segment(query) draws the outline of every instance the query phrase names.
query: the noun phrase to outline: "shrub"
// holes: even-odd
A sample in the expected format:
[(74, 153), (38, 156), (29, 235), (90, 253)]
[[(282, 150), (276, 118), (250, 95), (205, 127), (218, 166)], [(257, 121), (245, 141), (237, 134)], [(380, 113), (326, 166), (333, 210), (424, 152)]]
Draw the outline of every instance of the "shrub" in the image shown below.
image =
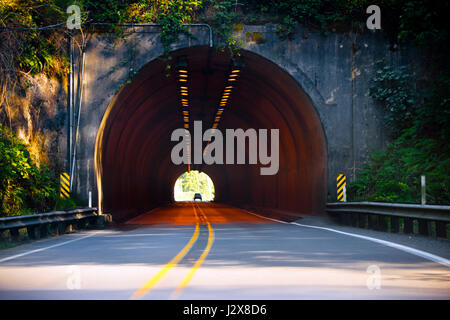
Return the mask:
[(25, 144), (19, 139), (7, 128), (0, 124), (0, 216), (12, 216), (22, 214), (47, 211), (53, 208), (58, 196), (58, 180), (44, 164), (37, 164), (32, 158)]

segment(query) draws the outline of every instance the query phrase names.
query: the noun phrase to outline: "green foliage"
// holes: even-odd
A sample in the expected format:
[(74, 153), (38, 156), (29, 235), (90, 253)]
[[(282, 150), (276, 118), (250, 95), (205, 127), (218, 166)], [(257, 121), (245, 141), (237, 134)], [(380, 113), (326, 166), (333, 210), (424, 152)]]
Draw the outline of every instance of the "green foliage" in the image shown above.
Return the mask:
[(88, 19), (96, 22), (125, 23), (154, 23), (161, 24), (161, 41), (164, 47), (164, 54), (167, 54), (171, 49), (171, 44), (177, 41), (179, 34), (189, 34), (184, 24), (191, 22), (196, 12), (202, 7), (202, 0), (148, 0), (132, 1), (114, 0), (106, 2), (95, 0), (82, 0), (83, 8), (88, 14)]
[[(192, 200), (194, 193), (201, 193), (204, 200), (209, 199), (214, 197), (214, 187), (212, 182), (208, 175), (202, 172), (196, 170), (192, 170), (190, 173), (186, 172), (177, 179), (177, 184), (181, 182), (181, 190), (175, 189), (175, 199), (180, 200)], [(178, 193), (180, 190), (182, 194)]]
[(402, 135), (387, 147), (385, 151), (376, 152), (371, 155), (371, 159), (360, 172), (357, 180), (349, 185), (349, 198), (353, 201), (374, 201), (420, 203), (421, 198), (420, 183), (420, 175), (426, 175), (427, 203), (450, 204), (450, 159), (447, 154), (440, 152), (439, 145), (434, 139), (418, 139), (414, 136), (413, 129), (403, 131)]
[[(62, 49), (60, 40), (56, 40), (54, 31), (48, 30), (42, 31), (31, 30), (18, 33), (4, 32), (0, 34), (0, 43), (8, 44), (6, 48), (1, 48), (5, 53), (13, 56), (13, 67), (34, 74), (44, 72), (51, 75), (55, 74), (61, 76), (68, 72), (69, 63), (63, 48)], [(35, 28), (62, 22), (66, 19), (66, 12), (57, 6), (56, 2), (65, 5), (65, 1), (47, 0), (39, 1), (39, 5), (36, 5), (35, 1), (28, 0), (18, 1), (19, 0), (8, 1), (0, 0), (0, 27), (4, 26), (18, 28)], [(0, 66), (5, 68), (10, 66)]]
[(450, 74), (445, 71), (428, 84), (424, 90), (417, 90), (413, 85), (413, 75), (408, 67), (394, 68), (390, 66), (381, 66), (374, 78), (374, 85), (371, 89), (371, 96), (381, 102), (384, 112), (386, 124), (392, 129), (392, 141), (385, 151), (373, 153), (371, 159), (359, 173), (359, 178), (349, 185), (349, 198), (353, 201), (363, 200), (397, 202), (405, 202), (420, 203), (420, 175), (426, 175), (427, 203), (450, 204), (450, 148), (448, 144), (450, 137)]
[[(48, 40), (44, 38), (40, 37), (36, 34), (37, 35), (33, 37), (29, 36), (27, 42), (23, 46), (23, 52), (18, 58), (19, 67), (23, 70), (29, 71), (33, 75), (43, 72), (52, 73), (52, 70), (55, 70), (56, 64), (55, 57), (59, 55), (58, 51), (54, 44)], [(68, 65), (67, 63), (59, 73), (59, 76), (68, 72)]]
[(446, 1), (414, 0), (410, 1), (402, 1), (402, 11), (399, 17), (399, 38), (403, 40), (411, 40), (420, 45), (427, 45), (434, 44), (439, 46), (438, 50), (442, 50), (442, 45), (448, 48), (449, 44), (448, 42), (450, 30), (450, 22), (447, 16), (450, 11), (450, 2)]
[(58, 181), (51, 172), (48, 167), (42, 164), (38, 167), (31, 157), (26, 145), (4, 126), (0, 125), (0, 210), (0, 216), (12, 216), (26, 213), (47, 211), (52, 208), (57, 198)]
[(396, 68), (389, 66), (383, 66), (381, 62), (377, 62), (381, 68), (376, 71), (376, 75), (372, 79), (374, 84), (370, 91), (370, 95), (381, 103), (384, 110), (384, 119), (387, 127), (393, 130), (394, 134), (398, 136), (399, 132), (410, 126), (412, 121), (417, 114), (416, 105), (416, 92), (413, 86), (413, 75), (409, 67), (403, 66)]
[(210, 23), (212, 24), (215, 29), (217, 36), (222, 39), (224, 43), (229, 43), (233, 40), (231, 35), (233, 31), (233, 25), (236, 21), (237, 14), (232, 10), (234, 2), (232, 1), (209, 1), (213, 6), (215, 10), (215, 14), (213, 18)]

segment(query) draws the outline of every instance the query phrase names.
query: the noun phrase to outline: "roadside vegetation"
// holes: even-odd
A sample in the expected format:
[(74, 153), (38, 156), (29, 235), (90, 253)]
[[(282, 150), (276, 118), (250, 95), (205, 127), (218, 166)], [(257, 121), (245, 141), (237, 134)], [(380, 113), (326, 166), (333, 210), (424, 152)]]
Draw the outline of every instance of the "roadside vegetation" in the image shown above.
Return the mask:
[(370, 93), (373, 99), (377, 100), (383, 110), (386, 127), (391, 131), (390, 142), (385, 150), (374, 151), (371, 159), (359, 173), (358, 179), (349, 185), (349, 199), (354, 202), (359, 200), (416, 203), (421, 203), (420, 176), (425, 174), (427, 204), (450, 204), (450, 62), (450, 22), (445, 16), (445, 10), (450, 10), (450, 2), (443, 2), (438, 5), (433, 2), (407, 1), (403, 14), (398, 37), (408, 41), (424, 52), (428, 70), (425, 78), (417, 79), (413, 64), (395, 69), (381, 61), (378, 62), (378, 69), (372, 80), (373, 85)]

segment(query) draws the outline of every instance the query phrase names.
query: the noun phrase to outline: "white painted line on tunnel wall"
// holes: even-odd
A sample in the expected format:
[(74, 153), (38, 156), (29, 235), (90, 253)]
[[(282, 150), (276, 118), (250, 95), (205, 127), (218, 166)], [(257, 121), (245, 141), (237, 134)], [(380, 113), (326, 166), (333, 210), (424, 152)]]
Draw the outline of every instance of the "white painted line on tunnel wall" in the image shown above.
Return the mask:
[(67, 241), (53, 245), (29, 251), (19, 254), (7, 257), (0, 259), (0, 263), (15, 259), (21, 257), (31, 254), (43, 251), (49, 249), (57, 247), (81, 240), (91, 237), (99, 233), (100, 232), (94, 232), (94, 233), (78, 238)]
[(301, 224), (294, 222), (286, 222), (275, 219), (270, 218), (259, 215), (244, 209), (241, 209), (253, 215), (269, 220), (280, 223), (287, 224), (295, 225), (303, 227), (310, 228), (319, 229), (337, 233), (370, 241), (403, 251), (412, 254), (443, 265), (450, 268), (450, 260), (421, 250), (416, 249), (403, 245), (384, 240), (366, 236), (345, 232), (330, 228), (315, 226)]

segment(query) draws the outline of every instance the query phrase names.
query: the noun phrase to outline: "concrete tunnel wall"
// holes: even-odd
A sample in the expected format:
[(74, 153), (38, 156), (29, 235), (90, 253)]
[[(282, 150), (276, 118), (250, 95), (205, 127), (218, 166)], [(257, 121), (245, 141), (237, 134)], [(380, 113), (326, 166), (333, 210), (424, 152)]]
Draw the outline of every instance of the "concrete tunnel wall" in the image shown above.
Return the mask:
[[(326, 199), (326, 171), (327, 167), (325, 135), (318, 115), (310, 99), (293, 78), (278, 66), (254, 53), (242, 51), (242, 59), (245, 65), (237, 85), (233, 90), (230, 102), (224, 112), (219, 129), (231, 128), (280, 129), (280, 164), (278, 174), (271, 176), (260, 176), (259, 165), (194, 165), (190, 168), (200, 170), (211, 176), (215, 186), (217, 202), (230, 203), (238, 206), (276, 208), (299, 215), (322, 213)], [(186, 165), (174, 165), (170, 158), (171, 149), (177, 143), (169, 141), (172, 131), (183, 126), (179, 95), (175, 75), (165, 76), (166, 61), (155, 59), (144, 66), (130, 84), (123, 87), (110, 104), (101, 125), (96, 150), (98, 177), (97, 184), (101, 186), (103, 211), (112, 213), (115, 220), (124, 220), (155, 207), (173, 200), (173, 186), (178, 176), (187, 170)], [(210, 126), (224, 87), (231, 61), (228, 55), (206, 46), (198, 46), (172, 52), (173, 61), (182, 56), (188, 61), (189, 78), (190, 121), (203, 120), (203, 131)]]
[[(371, 79), (377, 70), (376, 60), (384, 60), (395, 67), (413, 63), (418, 74), (427, 67), (420, 62), (421, 53), (406, 47), (401, 47), (394, 51), (390, 50), (390, 45), (379, 32), (367, 34), (335, 33), (324, 36), (319, 31), (297, 28), (293, 41), (282, 41), (276, 33), (277, 25), (267, 24), (258, 26), (246, 25), (232, 35), (241, 42), (243, 49), (271, 62), (295, 80), (307, 95), (316, 110), (326, 138), (326, 173), (327, 189), (324, 195), (328, 201), (334, 201), (336, 196), (336, 175), (346, 173), (348, 181), (353, 181), (369, 157), (371, 151), (383, 149), (386, 144), (388, 133), (383, 124), (382, 110), (370, 96)], [(89, 30), (87, 35), (86, 66), (80, 126), (73, 184), (74, 192), (87, 203), (88, 195), (92, 191), (94, 206), (98, 206), (97, 188), (99, 184), (94, 166), (101, 153), (96, 155), (96, 140), (104, 132), (99, 129), (105, 116), (113, 110), (109, 108), (119, 97), (117, 93), (127, 81), (134, 72), (143, 68), (151, 61), (156, 62), (163, 53), (163, 47), (160, 41), (160, 28), (156, 26), (133, 26), (125, 37), (117, 38), (105, 30)], [(279, 122), (276, 118), (268, 119), (263, 117), (265, 110), (261, 109), (261, 114), (242, 112), (235, 108), (233, 113), (226, 114), (220, 127), (257, 127)], [(195, 38), (183, 35), (172, 45), (173, 50), (209, 45), (210, 41), (208, 28), (193, 25), (190, 29)], [(232, 196), (227, 187), (217, 191), (228, 195), (228, 201), (234, 201), (243, 206), (240, 195), (252, 194), (253, 198), (263, 197), (260, 202), (268, 208), (273, 198), (282, 203), (281, 195), (274, 198), (256, 194), (254, 190), (244, 190), (238, 195)], [(67, 117), (61, 132), (59, 144), (62, 165), (69, 171), (67, 134), (69, 129)], [(253, 175), (254, 168), (236, 167), (231, 171), (227, 168), (221, 173), (214, 167), (210, 167), (209, 171), (217, 170), (216, 179), (223, 173), (223, 186), (229, 186), (230, 172), (237, 176)], [(149, 118), (155, 126), (158, 118), (173, 111), (175, 101), (163, 97), (170, 88), (161, 90), (159, 99), (168, 101), (165, 109), (158, 108), (157, 115)], [(250, 92), (238, 91), (233, 99), (239, 95), (243, 99), (252, 99), (261, 104), (269, 104), (270, 93), (261, 98)], [(288, 118), (289, 128), (295, 128), (302, 117), (292, 117), (293, 111), (278, 116)], [(283, 142), (290, 145), (301, 144), (304, 138), (297, 136), (285, 137)], [(291, 175), (274, 182), (285, 185), (276, 190), (294, 186)], [(209, 80), (216, 91), (224, 83), (215, 73)], [(207, 110), (206, 104), (197, 102), (190, 104)], [(255, 42), (252, 37), (258, 33), (264, 41)], [(179, 123), (168, 122), (162, 126), (179, 127)], [(159, 95), (154, 95), (146, 104), (152, 103)], [(161, 76), (161, 86), (169, 79)], [(165, 172), (170, 169), (157, 173), (169, 179)], [(272, 194), (268, 185), (263, 192)], [(273, 183), (267, 176), (263, 183)], [(303, 197), (303, 193), (299, 189), (296, 196)], [(172, 186), (169, 182), (166, 187), (172, 192)], [(81, 58), (76, 50), (76, 62)], [(283, 90), (274, 95), (285, 95)], [(280, 170), (279, 177), (287, 174)], [(307, 132), (298, 131), (298, 136)], [(76, 67), (75, 74), (80, 74)], [(280, 192), (283, 196), (289, 193)]]

